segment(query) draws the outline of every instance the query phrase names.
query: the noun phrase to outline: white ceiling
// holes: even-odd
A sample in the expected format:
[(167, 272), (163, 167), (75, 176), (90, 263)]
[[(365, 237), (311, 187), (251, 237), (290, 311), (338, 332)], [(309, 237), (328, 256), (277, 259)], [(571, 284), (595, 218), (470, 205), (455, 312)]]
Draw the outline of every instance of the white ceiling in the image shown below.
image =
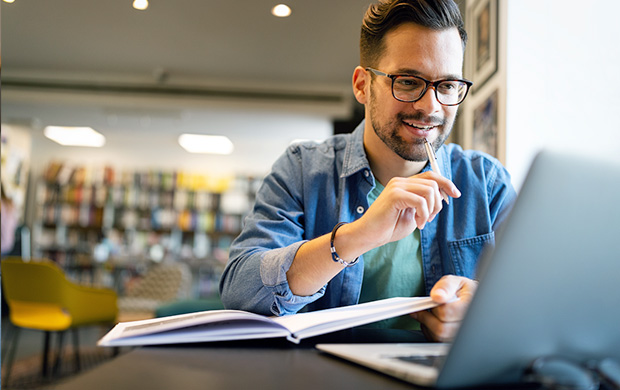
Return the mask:
[(2, 52), (3, 72), (32, 71), (74, 73), (101, 73), (150, 78), (156, 69), (164, 69), (172, 80), (176, 77), (201, 79), (247, 80), (280, 83), (284, 82), (348, 84), (352, 67), (357, 64), (357, 42), (361, 18), (370, 0), (289, 0), (293, 14), (287, 18), (276, 18), (269, 13), (277, 0), (153, 0), (147, 11), (136, 11), (131, 6), (132, 0), (85, 1), (81, 0), (17, 0), (12, 4), (2, 3)]
[[(293, 14), (287, 18), (276, 18), (269, 12), (277, 1), (257, 0), (230, 1), (204, 0), (152, 0), (147, 11), (136, 11), (131, 6), (132, 0), (87, 1), (81, 0), (51, 0), (43, 1), (17, 0), (12, 4), (2, 2), (2, 63), (3, 105), (37, 101), (49, 102), (52, 95), (57, 102), (104, 104), (109, 111), (110, 100), (122, 99), (120, 107), (140, 105), (142, 98), (168, 99), (165, 104), (191, 108), (191, 103), (239, 101), (256, 105), (268, 104), (318, 107), (318, 111), (337, 116), (343, 114), (342, 104), (349, 103), (351, 73), (358, 62), (357, 46), (360, 21), (370, 0), (289, 0)], [(127, 102), (128, 95), (134, 100)]]
[(48, 0), (42, 1), (16, 0), (11, 4), (1, 2), (2, 64), (2, 122), (28, 123), (40, 126), (51, 122), (109, 127), (125, 116), (133, 116), (142, 122), (134, 130), (140, 132), (146, 118), (151, 129), (157, 127), (159, 119), (182, 118), (175, 126), (187, 126), (195, 131), (197, 125), (191, 118), (203, 118), (204, 111), (227, 109), (287, 111), (330, 118), (347, 117), (353, 104), (350, 83), (353, 68), (358, 64), (358, 41), (360, 22), (370, 0), (288, 0), (293, 14), (287, 18), (276, 18), (269, 13), (277, 0), (151, 0), (147, 11), (137, 11), (131, 7), (132, 0)]

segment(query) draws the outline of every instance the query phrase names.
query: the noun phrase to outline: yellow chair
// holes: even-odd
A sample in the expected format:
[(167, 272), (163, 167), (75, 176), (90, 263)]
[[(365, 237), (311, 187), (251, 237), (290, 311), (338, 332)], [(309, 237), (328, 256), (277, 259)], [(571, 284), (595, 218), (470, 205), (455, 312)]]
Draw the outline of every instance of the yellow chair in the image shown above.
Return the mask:
[(45, 331), (42, 365), (42, 376), (48, 376), (48, 357), (51, 332), (58, 332), (57, 353), (53, 368), (54, 372), (59, 368), (63, 336), (66, 330), (72, 329), (75, 355), (76, 370), (80, 369), (78, 349), (79, 345), (77, 327), (105, 323), (114, 324), (118, 313), (116, 292), (109, 289), (87, 287), (73, 283), (67, 279), (59, 266), (47, 259), (39, 259), (24, 261), (20, 258), (10, 257), (2, 260), (1, 267), (3, 294), (9, 306), (9, 320), (15, 327), (14, 334), (9, 340), (9, 345), (5, 350), (3, 341), (3, 363), (5, 354), (9, 354), (4, 384), (8, 383), (11, 368), (17, 346), (20, 327)]

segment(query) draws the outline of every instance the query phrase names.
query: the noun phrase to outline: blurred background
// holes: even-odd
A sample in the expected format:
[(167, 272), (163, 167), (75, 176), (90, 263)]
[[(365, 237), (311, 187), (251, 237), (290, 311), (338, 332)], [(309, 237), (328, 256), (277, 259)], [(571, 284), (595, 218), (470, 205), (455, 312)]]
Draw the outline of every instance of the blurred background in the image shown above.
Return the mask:
[[(288, 0), (285, 8), (270, 0), (106, 0), (2, 0), (1, 7), (2, 237), (2, 255), (26, 259), (49, 258), (71, 282), (110, 289), (116, 293), (120, 320), (167, 315), (184, 311), (220, 307), (217, 286), (231, 242), (240, 230), (264, 175), (288, 145), (301, 139), (322, 140), (335, 133), (351, 132), (363, 117), (363, 108), (352, 98), (351, 77), (358, 60), (358, 29), (369, 0)], [(506, 165), (518, 190), (536, 153), (545, 148), (598, 159), (600, 165), (620, 162), (620, 127), (618, 123), (620, 50), (619, 2), (612, 0), (459, 0), (470, 39), (465, 55), (464, 76), (476, 83), (460, 110), (450, 141), (493, 154)], [(40, 336), (26, 330), (17, 350), (13, 384), (7, 386), (3, 365), (3, 387), (40, 387), (39, 370)], [(82, 345), (91, 348), (107, 328), (86, 328)], [(110, 357), (100, 349), (82, 357), (96, 356), (81, 367), (86, 368)], [(4, 354), (7, 307), (3, 303), (3, 364)], [(71, 365), (59, 365), (61, 373), (74, 373)]]
[[(300, 139), (322, 140), (334, 133), (351, 131), (363, 117), (363, 108), (355, 102), (351, 90), (352, 71), (358, 63), (358, 29), (369, 0), (289, 0), (290, 16), (274, 16), (275, 1), (152, 0), (141, 11), (132, 0), (85, 1), (75, 0), (18, 0), (1, 2), (2, 66), (2, 184), (18, 211), (20, 229), (12, 254), (49, 258), (60, 264), (72, 279), (93, 285), (113, 287), (123, 296), (155, 263), (176, 262), (188, 265), (192, 278), (185, 297), (216, 298), (218, 276), (227, 259), (228, 247), (240, 229), (262, 177), (289, 144)], [(619, 28), (615, 19), (620, 10), (620, 3), (613, 0), (578, 1), (574, 0), (459, 0), (470, 37), (463, 75), (476, 84), (460, 110), (459, 119), (451, 139), (467, 148), (480, 148), (498, 157), (512, 173), (518, 189), (537, 150), (545, 148), (615, 160), (620, 156), (620, 128), (615, 115), (620, 102), (618, 71), (620, 61)], [(49, 138), (50, 127), (88, 127), (97, 132), (97, 147), (63, 145)], [(182, 134), (224, 136), (228, 138), (209, 152), (187, 151), (179, 142)], [(198, 146), (201, 141), (189, 140), (190, 146)]]

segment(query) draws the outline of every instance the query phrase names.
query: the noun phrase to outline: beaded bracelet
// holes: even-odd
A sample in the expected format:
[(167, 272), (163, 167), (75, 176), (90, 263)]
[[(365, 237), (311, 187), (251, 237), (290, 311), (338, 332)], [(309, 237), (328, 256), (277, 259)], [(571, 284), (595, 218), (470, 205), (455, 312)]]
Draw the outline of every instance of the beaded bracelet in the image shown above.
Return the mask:
[(345, 266), (345, 267), (349, 267), (354, 265), (358, 262), (359, 258), (358, 256), (354, 261), (348, 262), (339, 257), (334, 246), (334, 241), (336, 232), (341, 226), (346, 224), (346, 222), (338, 222), (340, 223), (336, 224), (332, 231), (331, 235), (330, 244), (330, 249), (333, 261), (341, 264)]

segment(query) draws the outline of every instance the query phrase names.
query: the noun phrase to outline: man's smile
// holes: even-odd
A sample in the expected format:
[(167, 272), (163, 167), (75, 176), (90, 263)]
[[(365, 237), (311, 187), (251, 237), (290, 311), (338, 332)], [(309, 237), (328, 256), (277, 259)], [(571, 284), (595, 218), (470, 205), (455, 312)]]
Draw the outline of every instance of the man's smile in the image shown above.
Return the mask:
[(434, 128), (438, 126), (437, 125), (429, 124), (428, 125), (416, 123), (412, 121), (403, 120), (403, 122), (407, 125), (411, 127), (425, 131), (429, 131)]

